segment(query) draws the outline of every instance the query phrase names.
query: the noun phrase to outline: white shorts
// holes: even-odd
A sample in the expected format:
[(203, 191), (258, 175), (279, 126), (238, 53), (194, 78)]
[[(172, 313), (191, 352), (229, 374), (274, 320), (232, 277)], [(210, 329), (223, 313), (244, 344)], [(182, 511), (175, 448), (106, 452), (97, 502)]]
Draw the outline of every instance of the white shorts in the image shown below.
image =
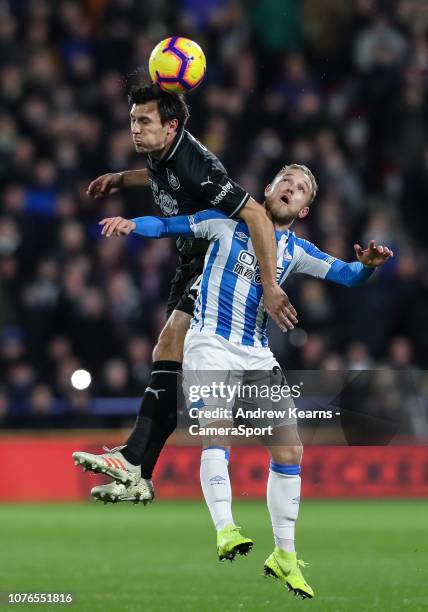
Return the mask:
[[(282, 411), (294, 408), (294, 403), (291, 397), (282, 397), (272, 401), (270, 390), (275, 386), (285, 388), (286, 382), (280, 367), (269, 347), (254, 347), (235, 344), (219, 336), (205, 333), (195, 330), (189, 330), (186, 335), (184, 346), (183, 371), (183, 389), (188, 410), (197, 405), (199, 412), (199, 419), (201, 426), (216, 419), (204, 418), (204, 412), (212, 414), (212, 407), (237, 411), (239, 407), (243, 408)], [(218, 392), (208, 393), (200, 399), (195, 399), (201, 388), (217, 386), (217, 391), (223, 382), (228, 387), (225, 396)], [(275, 427), (284, 424), (295, 424), (295, 419), (282, 417), (268, 421)], [(232, 398), (229, 389), (243, 389), (244, 384), (250, 394), (236, 395)], [(268, 396), (260, 392), (263, 387), (266, 394), (269, 390)]]
[(184, 345), (183, 370), (234, 370), (238, 371), (257, 370), (271, 370), (279, 365), (269, 347), (253, 347), (233, 343), (217, 335), (204, 333), (197, 330), (190, 329), (186, 335)]

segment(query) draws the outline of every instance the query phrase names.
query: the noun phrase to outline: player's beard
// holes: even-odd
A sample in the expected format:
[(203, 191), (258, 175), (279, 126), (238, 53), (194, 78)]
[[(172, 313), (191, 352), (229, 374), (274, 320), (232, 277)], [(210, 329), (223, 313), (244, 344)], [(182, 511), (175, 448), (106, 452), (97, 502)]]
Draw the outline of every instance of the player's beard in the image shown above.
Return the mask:
[(287, 210), (283, 205), (276, 206), (269, 205), (266, 201), (266, 210), (273, 223), (280, 226), (289, 225), (296, 219), (296, 215)]
[(289, 225), (295, 220), (296, 216), (296, 215), (289, 214), (285, 213), (283, 213), (279, 215), (272, 215), (272, 220), (274, 224), (282, 226)]

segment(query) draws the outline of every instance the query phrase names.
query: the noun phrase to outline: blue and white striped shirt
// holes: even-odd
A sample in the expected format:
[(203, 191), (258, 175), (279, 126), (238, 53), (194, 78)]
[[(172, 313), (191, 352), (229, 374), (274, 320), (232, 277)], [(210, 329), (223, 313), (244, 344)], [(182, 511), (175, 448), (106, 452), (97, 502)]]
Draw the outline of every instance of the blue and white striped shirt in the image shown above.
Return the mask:
[[(206, 253), (203, 272), (200, 281), (191, 328), (205, 333), (218, 335), (232, 342), (248, 346), (267, 346), (267, 314), (264, 308), (262, 287), (259, 267), (247, 225), (242, 221), (231, 219), (218, 210), (201, 211), (191, 216), (180, 216), (172, 218), (144, 217), (132, 220), (137, 224), (135, 232), (146, 237), (159, 238), (169, 236), (195, 237), (208, 239), (211, 243)], [(347, 263), (322, 252), (312, 243), (298, 237), (290, 230), (276, 231), (277, 249), (277, 280), (281, 285), (291, 273), (303, 273), (349, 286), (361, 284), (371, 276), (373, 269), (364, 267), (360, 262)]]

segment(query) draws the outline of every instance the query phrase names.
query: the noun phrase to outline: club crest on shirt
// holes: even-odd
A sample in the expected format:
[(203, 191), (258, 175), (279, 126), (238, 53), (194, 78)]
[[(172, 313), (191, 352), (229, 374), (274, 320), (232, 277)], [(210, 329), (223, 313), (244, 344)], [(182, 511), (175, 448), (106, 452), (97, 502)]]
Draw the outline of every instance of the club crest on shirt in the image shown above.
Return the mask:
[(179, 210), (178, 203), (176, 199), (172, 198), (172, 196), (163, 190), (163, 189), (159, 191), (159, 187), (156, 181), (150, 178), (150, 185), (155, 203), (161, 210), (165, 216), (172, 216), (177, 215)]
[(162, 189), (157, 197), (156, 203), (160, 208), (165, 216), (173, 216), (178, 214), (178, 204), (177, 200), (171, 197), (168, 193), (163, 190)]
[(168, 180), (168, 182), (172, 189), (177, 190), (180, 188), (180, 182), (177, 176), (168, 168), (166, 169)]

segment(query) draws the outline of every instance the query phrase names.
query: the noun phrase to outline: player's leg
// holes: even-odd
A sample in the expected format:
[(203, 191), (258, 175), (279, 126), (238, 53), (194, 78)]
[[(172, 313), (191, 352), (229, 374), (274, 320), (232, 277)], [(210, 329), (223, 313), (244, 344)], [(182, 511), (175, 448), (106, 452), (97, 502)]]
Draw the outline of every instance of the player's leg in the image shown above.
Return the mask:
[[(146, 481), (146, 500), (153, 499), (153, 487), (150, 479), (155, 465), (165, 442), (176, 426), (177, 390), (180, 373), (184, 338), (190, 322), (197, 293), (196, 281), (200, 276), (204, 258), (195, 257), (188, 263), (181, 262), (172, 284), (167, 309), (168, 321), (161, 333), (153, 355), (155, 362), (152, 366), (151, 378), (141, 402), (139, 414), (134, 429), (125, 445), (99, 455), (82, 452), (72, 453), (75, 463), (83, 466), (86, 470), (103, 472), (122, 483), (135, 485), (142, 476)], [(98, 498), (98, 494), (102, 494), (104, 499), (110, 497), (119, 502), (126, 496), (117, 495), (118, 489), (113, 482), (102, 486), (102, 491), (93, 488), (94, 497)], [(126, 498), (132, 493), (127, 492)]]
[(267, 447), (271, 457), (267, 489), (267, 499), (268, 507), (271, 518), (275, 543), (278, 547), (286, 552), (295, 552), (295, 526), (298, 516), (300, 502), (301, 484), (300, 470), (303, 449), (296, 425), (286, 425), (277, 428), (274, 432), (273, 444)]
[[(148, 385), (143, 396), (135, 426), (124, 446), (109, 450), (105, 448), (105, 453), (99, 455), (80, 451), (72, 453), (76, 465), (81, 465), (84, 469), (95, 472), (101, 472), (126, 485), (135, 485), (141, 476), (148, 481), (147, 486), (152, 489), (150, 481), (153, 468), (167, 439), (176, 427), (178, 394), (178, 387), (181, 383), (181, 364), (184, 340), (191, 318), (189, 314), (174, 309), (161, 333), (153, 354), (154, 360)], [(142, 463), (144, 453), (147, 449), (149, 453), (148, 460)], [(112, 496), (117, 492), (111, 484)]]
[[(253, 541), (242, 535), (239, 527), (235, 525), (232, 510), (232, 492), (228, 467), (230, 447), (225, 440), (224, 436), (219, 437), (213, 436), (204, 438), (203, 449), (201, 454), (200, 477), (202, 491), (217, 533), (217, 554), (220, 561), (227, 560), (233, 561), (236, 555), (245, 555), (252, 549)], [(230, 427), (234, 421), (216, 421), (210, 423), (210, 427)]]
[(275, 544), (274, 552), (265, 560), (264, 570), (266, 575), (271, 575), (282, 580), (286, 584), (287, 588), (304, 598), (314, 596), (314, 592), (302, 575), (301, 568), (305, 565), (303, 561), (298, 560), (295, 548), (295, 527), (299, 512), (301, 485), (300, 469), (303, 449), (296, 425), (286, 425), (275, 429), (273, 443), (267, 447), (271, 457), (267, 489), (267, 503), (272, 525)]
[(177, 412), (182, 386), (181, 376), (184, 342), (193, 313), (198, 290), (198, 284), (203, 266), (203, 257), (195, 257), (187, 261), (182, 255), (180, 265), (172, 283), (167, 310), (168, 320), (160, 335), (153, 353), (152, 375), (141, 404), (139, 417), (128, 441), (125, 453), (132, 462), (138, 461), (141, 466), (141, 476), (147, 480), (151, 479), (153, 470), (168, 438), (175, 429), (177, 421)]
[[(234, 523), (232, 512), (232, 493), (228, 467), (230, 452), (230, 445), (228, 439), (225, 437), (218, 438), (213, 436), (204, 438), (201, 455), (200, 470), (200, 481), (205, 500), (208, 508), (215, 528), (217, 532), (221, 531), (226, 526)], [(208, 426), (217, 428), (222, 427), (231, 427), (232, 421), (211, 421)]]
[[(193, 397), (191, 392), (203, 388), (218, 388), (219, 383), (230, 384), (235, 380), (233, 346), (229, 352), (217, 336), (206, 335), (191, 329), (185, 339), (183, 367), (184, 382), (183, 387), (186, 403), (192, 417), (193, 409), (198, 408), (198, 419), (203, 447), (201, 455), (200, 474), (201, 487), (217, 534), (217, 552), (220, 560), (228, 559), (232, 560), (238, 554), (246, 554), (252, 548), (253, 542), (242, 535), (234, 522), (232, 511), (232, 493), (228, 467), (230, 447), (230, 436), (219, 431), (224, 428), (233, 426), (232, 413), (233, 404), (224, 397), (214, 392), (211, 397)], [(215, 431), (210, 435), (205, 431), (208, 427)], [(221, 418), (215, 412), (221, 411)]]
[(181, 377), (184, 339), (190, 323), (191, 317), (188, 313), (178, 310), (174, 310), (162, 331), (153, 352), (153, 362), (149, 382), (142, 399), (140, 410), (133, 430), (130, 435), (122, 452), (127, 460), (136, 465), (141, 465), (141, 474), (143, 478), (150, 479), (155, 465), (162, 449), (167, 439), (176, 428), (177, 418), (178, 394), (181, 387)]

